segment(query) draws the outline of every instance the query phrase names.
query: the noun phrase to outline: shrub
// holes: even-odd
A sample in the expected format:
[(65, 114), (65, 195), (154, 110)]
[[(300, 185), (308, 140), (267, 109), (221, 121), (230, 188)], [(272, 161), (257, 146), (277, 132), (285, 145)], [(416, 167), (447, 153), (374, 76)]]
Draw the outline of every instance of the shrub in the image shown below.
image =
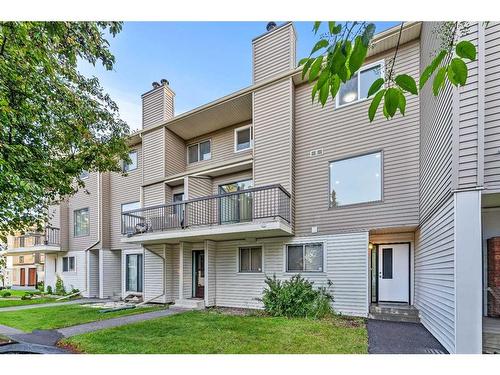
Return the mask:
[(1, 293), (0, 296), (4, 298), (11, 296), (11, 293), (9, 291), (5, 291)]
[(33, 294), (28, 292), (26, 292), (21, 298), (21, 300), (29, 300), (33, 298)]
[(53, 293), (52, 288), (52, 286), (48, 285), (46, 289), (46, 293), (50, 295)]
[[(289, 280), (283, 281), (276, 279), (275, 275), (271, 278), (267, 276), (265, 282), (267, 286), (264, 290), (262, 301), (267, 312), (273, 316), (318, 318), (322, 318), (332, 313), (331, 301), (333, 303), (333, 297), (325, 287), (315, 289), (312, 282), (306, 280), (300, 275), (295, 275)], [(330, 288), (331, 282), (327, 281)]]
[(39, 281), (37, 284), (37, 288), (40, 292), (44, 292), (45, 290), (44, 283), (43, 281)]
[(78, 290), (80, 289), (77, 289), (73, 287), (72, 287), (71, 291), (67, 294), (71, 295), (77, 293), (81, 292)]
[(65, 295), (66, 293), (63, 281), (60, 277), (61, 276), (57, 276), (57, 278), (55, 286), (55, 294), (58, 295)]

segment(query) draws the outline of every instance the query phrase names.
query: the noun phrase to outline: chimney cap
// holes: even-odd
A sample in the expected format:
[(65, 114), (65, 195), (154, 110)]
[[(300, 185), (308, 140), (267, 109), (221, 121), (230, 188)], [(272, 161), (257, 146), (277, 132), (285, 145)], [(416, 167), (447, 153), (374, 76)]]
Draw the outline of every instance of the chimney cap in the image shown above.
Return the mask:
[(267, 31), (271, 31), (277, 27), (277, 24), (274, 22), (272, 21), (267, 24), (266, 29)]
[(152, 87), (155, 88), (161, 87), (160, 86), (160, 84), (159, 83), (155, 81), (155, 82), (152, 83)]
[(161, 82), (160, 80), (161, 85), (167, 85), (167, 86), (169, 85), (169, 81), (166, 79), (161, 79)]

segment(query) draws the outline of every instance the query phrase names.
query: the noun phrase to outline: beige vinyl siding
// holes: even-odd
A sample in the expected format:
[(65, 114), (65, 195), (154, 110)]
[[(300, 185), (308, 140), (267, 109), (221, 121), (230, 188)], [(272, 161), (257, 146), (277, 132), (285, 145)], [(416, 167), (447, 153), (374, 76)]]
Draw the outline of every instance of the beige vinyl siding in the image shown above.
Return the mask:
[(167, 245), (166, 272), (167, 283), (166, 288), (166, 302), (172, 302), (179, 297), (179, 268), (179, 244), (174, 244), (172, 245)]
[(435, 214), (419, 228), (416, 234), (415, 250), (414, 293), (414, 305), (419, 309), (421, 322), (443, 345), (450, 352), (454, 352), (455, 330), (454, 252), (454, 202), (452, 196)]
[(334, 309), (344, 314), (366, 316), (368, 303), (368, 236), (367, 232), (315, 237), (299, 237), (287, 240), (279, 238), (266, 240), (252, 246), (263, 246), (263, 273), (238, 273), (238, 246), (250, 246), (244, 241), (231, 241), (217, 242), (216, 269), (216, 305), (221, 306), (251, 308), (262, 308), (262, 304), (259, 300), (265, 287), (265, 277), (275, 275), (280, 279), (287, 279), (296, 273), (285, 273), (285, 245), (295, 243), (324, 242), (324, 272), (302, 273), (307, 279), (314, 282), (316, 287), (327, 286), (328, 280), (333, 282)]
[(144, 134), (143, 137), (142, 147), (143, 161), (143, 182), (146, 183), (164, 178), (165, 168), (164, 162), (165, 136), (165, 128), (160, 128)]
[[(390, 121), (386, 121), (382, 114), (378, 113), (373, 123), (368, 122), (368, 114), (369, 100), (356, 103), (335, 109), (330, 100), (323, 109), (319, 104), (311, 104), (311, 86), (307, 84), (297, 88), (295, 94), (295, 142), (296, 146), (295, 161), (295, 234), (300, 235), (310, 234), (312, 226), (318, 226), (318, 235), (347, 231), (364, 231), (369, 229), (418, 225), (419, 209), (419, 102), (416, 97), (407, 97), (406, 116), (397, 115)], [(370, 153), (382, 150), (383, 156), (383, 202), (377, 202), (329, 209), (329, 161)], [(409, 74), (418, 79), (419, 65), (419, 43), (411, 43), (400, 47), (399, 55), (395, 67), (395, 74), (402, 72)], [(309, 157), (310, 151), (323, 148), (323, 155)], [(393, 55), (389, 53), (379, 58), (388, 59)], [(259, 165), (256, 154), (255, 167), (257, 173)]]
[(167, 86), (162, 86), (148, 92), (142, 96), (142, 114), (143, 128), (147, 128), (164, 122), (168, 119), (172, 118), (174, 114), (173, 92)]
[(194, 244), (182, 242), (180, 248), (183, 253), (183, 269), (182, 267), (183, 274), (182, 279), (182, 283), (181, 287), (182, 287), (183, 298), (192, 298), (193, 295), (192, 290), (192, 251), (197, 249)]
[[(254, 186), (262, 186), (276, 184), (281, 184), (289, 192), (291, 188), (291, 180), (292, 162), (291, 158), (292, 132), (292, 114), (293, 84), (291, 79), (287, 79), (260, 90), (254, 93)], [(310, 93), (307, 98), (310, 102)]]
[(165, 128), (165, 175), (168, 176), (181, 173), (186, 170), (186, 148), (184, 140), (171, 131)]
[(206, 177), (186, 176), (187, 182), (186, 184), (187, 188), (187, 192), (185, 199), (190, 199), (209, 196), (212, 195), (212, 182), (211, 178)]
[(186, 141), (186, 147), (184, 150), (185, 155), (187, 155), (187, 146), (208, 140), (211, 140), (211, 159), (187, 164), (186, 170), (189, 171), (203, 167), (204, 168), (208, 168), (221, 163), (230, 163), (233, 159), (252, 155), (252, 149), (235, 153), (234, 150), (234, 130), (239, 127), (251, 124), (251, 121), (248, 121), (221, 129), (215, 132), (205, 134), (205, 135), (191, 139)]
[[(420, 216), (422, 220), (429, 216), (451, 193), (452, 173), (452, 165), (453, 97), (453, 86), (449, 83), (437, 98), (433, 95), (431, 81), (420, 91), (420, 123), (420, 212)], [(422, 47), (420, 54), (421, 58), (420, 69), (425, 69), (435, 56), (435, 51), (439, 48), (440, 40), (433, 31), (438, 24), (425, 22), (422, 27), (421, 41)]]
[(101, 220), (101, 230), (100, 247), (103, 248), (109, 249), (111, 244), (111, 189), (111, 173), (107, 172), (105, 173), (101, 173), (100, 177), (101, 179), (101, 190), (100, 194), (101, 198), (100, 201), (101, 205), (100, 209), (101, 215), (100, 222)]
[(61, 228), (61, 209), (62, 209), (60, 205), (50, 205), (48, 210), (49, 220), (49, 226), (57, 228)]
[(110, 225), (111, 229), (110, 238), (110, 248), (115, 249), (130, 248), (130, 245), (123, 244), (121, 241), (122, 236), (121, 231), (121, 216), (122, 204), (125, 204), (135, 202), (140, 202), (141, 198), (141, 194), (142, 170), (143, 166), (142, 157), (142, 148), (140, 144), (133, 147), (134, 150), (137, 150), (138, 162), (138, 168), (127, 173), (127, 176), (124, 176), (119, 173), (110, 173), (110, 195), (109, 199)]
[(121, 273), (122, 269), (121, 258), (121, 251), (117, 250), (103, 250), (101, 255), (102, 267), (102, 283), (103, 297), (106, 298), (121, 295), (121, 287), (122, 277)]
[(296, 38), (292, 23), (288, 23), (272, 31), (253, 41), (253, 82), (256, 83), (292, 69), (295, 65), (295, 48)]
[(496, 22), (489, 22), (485, 32), (485, 123), (484, 136), (485, 140), (484, 153), (484, 178), (485, 186), (489, 189), (493, 189), (500, 190), (500, 23)]
[(89, 271), (88, 288), (88, 297), (99, 297), (99, 250), (92, 250), (88, 252)]
[[(458, 132), (459, 143), (458, 154), (459, 161), (458, 168), (458, 188), (465, 188), (475, 187), (479, 184), (478, 175), (478, 84), (478, 60), (467, 63), (468, 69), (468, 76), (466, 85), (459, 89), (458, 119), (459, 123)], [(471, 42), (478, 48), (478, 23), (470, 23), (470, 27), (467, 34), (461, 38)]]
[(166, 194), (165, 190), (166, 190), (165, 186), (163, 182), (152, 185), (148, 185), (143, 188), (144, 199), (143, 203), (143, 207), (149, 207), (162, 204), (165, 204)]
[(69, 239), (72, 234), (69, 227), (69, 204), (68, 200), (63, 200), (60, 204), (60, 228), (59, 237), (61, 249), (66, 251), (69, 250)]
[(144, 301), (154, 298), (151, 302), (165, 303), (166, 301), (165, 275), (164, 258), (164, 249), (163, 245), (157, 245), (151, 246), (144, 247)]
[(208, 240), (205, 243), (205, 258), (206, 266), (205, 279), (206, 307), (215, 305), (216, 301), (216, 258), (217, 254), (216, 247), (216, 243), (212, 241)]

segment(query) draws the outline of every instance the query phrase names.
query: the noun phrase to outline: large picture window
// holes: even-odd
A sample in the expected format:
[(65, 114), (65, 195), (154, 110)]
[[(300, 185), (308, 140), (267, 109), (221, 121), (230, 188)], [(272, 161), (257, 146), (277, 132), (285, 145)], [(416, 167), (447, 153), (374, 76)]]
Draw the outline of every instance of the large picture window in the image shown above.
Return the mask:
[(82, 208), (84, 209), (75, 210), (74, 213), (74, 236), (76, 237), (85, 236), (89, 235), (89, 209), (87, 208)]
[(126, 292), (143, 292), (143, 254), (126, 254)]
[(287, 272), (323, 272), (323, 261), (324, 257), (323, 252), (324, 251), (322, 243), (309, 243), (307, 244), (295, 244), (286, 246), (286, 268)]
[(358, 101), (367, 98), (368, 91), (375, 80), (382, 77), (383, 71), (383, 65), (379, 63), (362, 68), (345, 83), (341, 85), (337, 98), (337, 106), (341, 106), (357, 102)]
[(239, 272), (262, 272), (262, 247), (239, 247)]
[(382, 152), (378, 152), (369, 154), (330, 162), (330, 207), (337, 207), (360, 203), (380, 201), (382, 198)]

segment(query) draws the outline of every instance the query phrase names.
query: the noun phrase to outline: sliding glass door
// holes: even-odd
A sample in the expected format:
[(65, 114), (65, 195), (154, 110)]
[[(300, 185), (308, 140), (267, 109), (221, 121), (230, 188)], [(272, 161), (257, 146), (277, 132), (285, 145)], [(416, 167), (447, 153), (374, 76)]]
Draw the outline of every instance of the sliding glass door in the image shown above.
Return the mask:
[[(219, 208), (219, 220), (221, 224), (233, 223), (247, 221), (252, 221), (252, 193), (241, 193), (227, 196), (221, 198)], [(232, 193), (236, 193), (253, 187), (253, 180), (245, 180), (237, 182), (221, 185), (219, 187), (219, 194)]]
[(127, 292), (137, 292), (139, 293), (143, 292), (143, 254), (126, 254), (126, 286)]

